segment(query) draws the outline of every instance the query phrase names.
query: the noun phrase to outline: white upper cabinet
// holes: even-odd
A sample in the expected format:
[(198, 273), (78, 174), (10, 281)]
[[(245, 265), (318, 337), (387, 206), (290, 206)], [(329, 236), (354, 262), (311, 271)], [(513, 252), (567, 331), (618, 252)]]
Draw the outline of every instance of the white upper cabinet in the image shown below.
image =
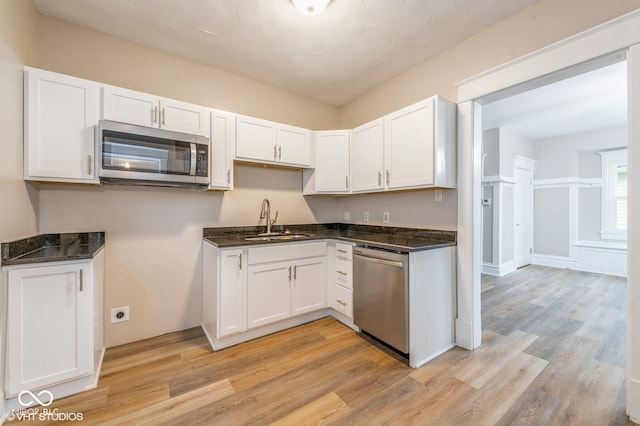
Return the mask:
[(351, 192), (364, 192), (426, 188), (456, 188), (456, 147), (457, 143), (456, 124), (456, 104), (436, 96), (391, 113), (384, 117), (353, 129), (351, 137)]
[(384, 189), (383, 172), (384, 174), (384, 123), (383, 119), (378, 119), (353, 129), (351, 133), (351, 188), (352, 192), (364, 192), (379, 191)]
[(246, 161), (304, 167), (311, 167), (311, 131), (306, 129), (282, 124), (256, 118), (238, 115), (236, 121), (236, 159)]
[(305, 195), (310, 194), (342, 194), (349, 193), (350, 189), (350, 166), (349, 162), (350, 154), (350, 131), (346, 130), (338, 130), (334, 131), (318, 131), (314, 132), (315, 166), (315, 170), (305, 170), (303, 174), (303, 192)]
[(456, 129), (455, 104), (439, 97), (432, 97), (390, 114), (384, 117), (385, 139), (385, 188), (390, 190), (435, 187), (454, 188), (456, 183)]
[(235, 147), (235, 134), (236, 128), (235, 123), (236, 115), (223, 111), (211, 110), (211, 139), (210, 162), (210, 184), (209, 189), (229, 190), (233, 189), (233, 162)]
[(82, 183), (97, 183), (97, 176), (95, 172), (95, 127), (98, 123), (99, 115), (99, 86), (93, 82), (42, 70), (27, 68), (25, 72), (25, 88), (24, 179), (31, 180)]
[(210, 137), (210, 113), (208, 108), (144, 93), (112, 86), (103, 86), (102, 119), (143, 126), (167, 129), (173, 131)]

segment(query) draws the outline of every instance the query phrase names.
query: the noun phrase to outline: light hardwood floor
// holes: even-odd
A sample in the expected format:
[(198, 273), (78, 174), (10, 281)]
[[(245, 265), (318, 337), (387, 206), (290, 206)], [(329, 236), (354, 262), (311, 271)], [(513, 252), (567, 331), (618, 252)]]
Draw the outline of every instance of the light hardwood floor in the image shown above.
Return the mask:
[(622, 425), (629, 424), (625, 414), (625, 390), (626, 280), (621, 278), (533, 266), (529, 266), (502, 278), (483, 277), (483, 345), (476, 352), (455, 348), (420, 369), (411, 369), (395, 354), (328, 317), (324, 319), (213, 353), (199, 327), (107, 350), (98, 389), (55, 401), (48, 410), (58, 409), (60, 413), (83, 413), (83, 424), (288, 425), (317, 424), (358, 425), (392, 424), (397, 425)]

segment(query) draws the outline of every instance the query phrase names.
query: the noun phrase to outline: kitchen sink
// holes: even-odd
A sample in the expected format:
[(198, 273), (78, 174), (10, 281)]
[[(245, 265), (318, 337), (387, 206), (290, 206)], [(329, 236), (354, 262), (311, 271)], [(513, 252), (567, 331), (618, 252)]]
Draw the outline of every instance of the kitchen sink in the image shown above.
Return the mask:
[(312, 234), (300, 233), (280, 233), (282, 234), (262, 235), (258, 235), (246, 237), (245, 238), (246, 241), (272, 241), (293, 240), (312, 237)]

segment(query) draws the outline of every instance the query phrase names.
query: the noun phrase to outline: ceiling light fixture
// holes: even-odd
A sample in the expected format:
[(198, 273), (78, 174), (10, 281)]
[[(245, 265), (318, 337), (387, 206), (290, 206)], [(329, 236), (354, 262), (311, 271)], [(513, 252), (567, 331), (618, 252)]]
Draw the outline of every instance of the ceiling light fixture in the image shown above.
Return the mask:
[(291, 0), (294, 5), (298, 11), (304, 15), (308, 16), (312, 16), (319, 15), (327, 6), (332, 0)]

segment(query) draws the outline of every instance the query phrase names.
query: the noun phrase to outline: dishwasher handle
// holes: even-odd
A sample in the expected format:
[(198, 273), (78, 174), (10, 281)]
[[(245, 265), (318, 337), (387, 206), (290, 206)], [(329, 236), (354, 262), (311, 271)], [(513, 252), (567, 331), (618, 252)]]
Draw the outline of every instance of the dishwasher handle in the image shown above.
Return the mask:
[(377, 258), (363, 255), (354, 252), (352, 256), (360, 258), (363, 260), (369, 262), (381, 264), (390, 266), (401, 267), (401, 268), (405, 266), (406, 265), (402, 262), (398, 261), (394, 261)]

